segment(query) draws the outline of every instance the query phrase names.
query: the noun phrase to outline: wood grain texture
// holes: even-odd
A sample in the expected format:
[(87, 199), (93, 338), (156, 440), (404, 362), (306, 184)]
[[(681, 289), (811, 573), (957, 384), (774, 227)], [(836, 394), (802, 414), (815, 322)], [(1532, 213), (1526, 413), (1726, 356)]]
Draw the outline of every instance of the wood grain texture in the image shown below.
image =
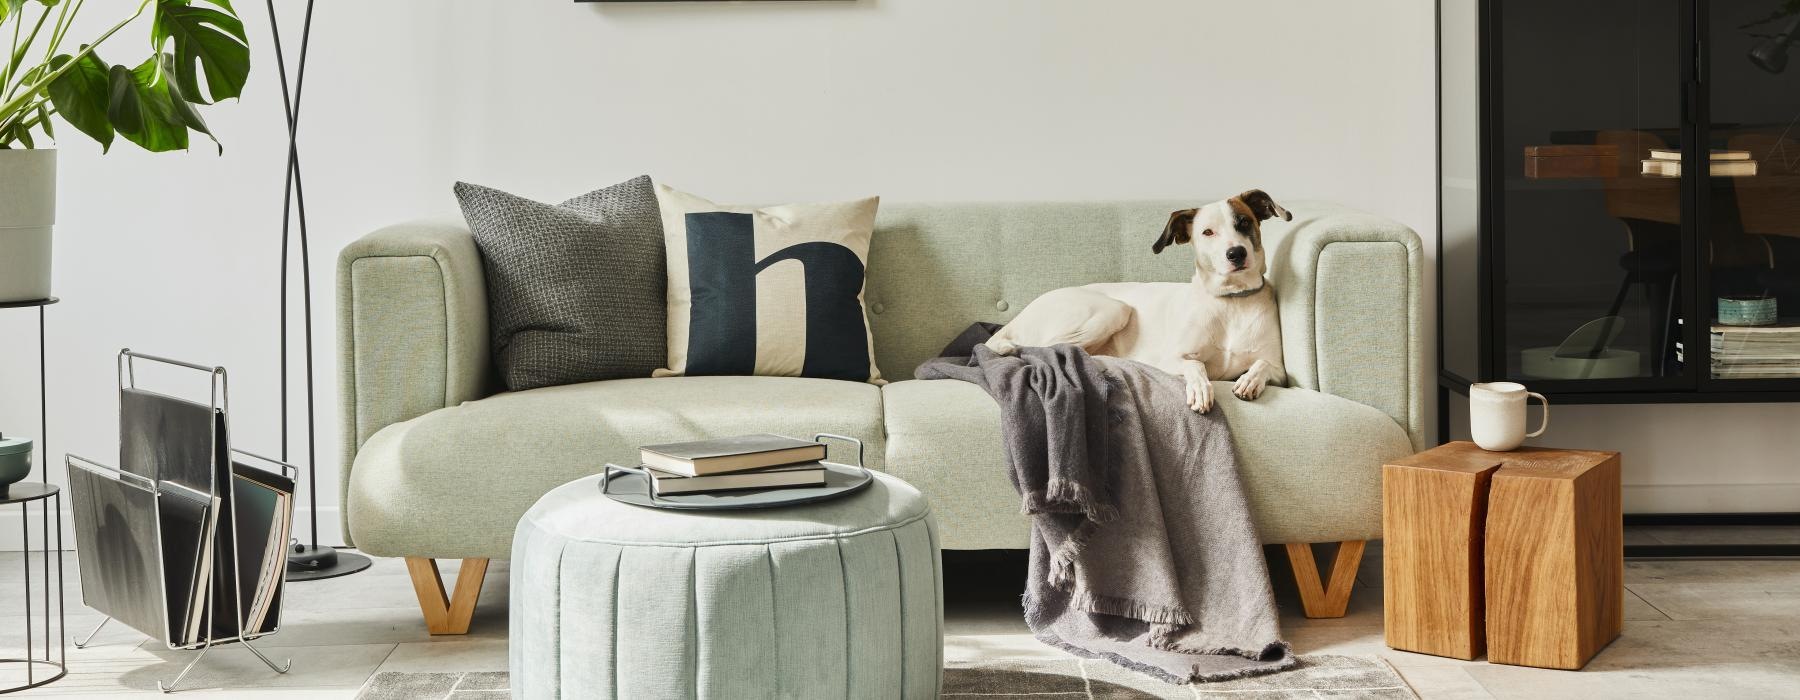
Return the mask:
[(1468, 660), (1481, 656), (1486, 644), (1483, 598), (1483, 537), (1490, 480), (1504, 459), (1465, 442), (1450, 443), (1383, 467), (1384, 625), (1386, 642), (1391, 648)]
[(1490, 490), (1485, 544), (1488, 645), (1490, 662), (1572, 670), (1580, 668), (1621, 633), (1623, 616), (1622, 506), (1620, 480), (1621, 459), (1619, 453), (1525, 448), (1517, 452), (1493, 478)]
[(1322, 585), (1311, 543), (1289, 543), (1284, 545), (1296, 578), (1305, 617), (1311, 618), (1336, 618), (1344, 616), (1355, 579), (1356, 571), (1366, 545), (1365, 540), (1341, 541), (1334, 560), (1329, 585)]
[(406, 564), (430, 635), (466, 634), (476, 605), (489, 563), (489, 559), (463, 559), (453, 593), (446, 593), (436, 561), (429, 558), (405, 557)]

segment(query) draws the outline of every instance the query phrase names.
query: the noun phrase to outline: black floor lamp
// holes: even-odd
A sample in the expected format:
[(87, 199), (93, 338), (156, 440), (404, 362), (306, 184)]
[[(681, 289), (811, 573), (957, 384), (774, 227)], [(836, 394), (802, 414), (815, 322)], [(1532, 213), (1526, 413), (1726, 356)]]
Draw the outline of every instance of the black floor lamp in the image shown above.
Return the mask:
[(294, 80), (290, 85), (274, 0), (266, 0), (275, 55), (283, 96), (288, 134), (280, 260), (280, 409), (281, 431), (280, 456), (284, 462), (289, 458), (288, 283), (290, 240), (290, 223), (297, 220), (303, 311), (304, 375), (306, 387), (307, 463), (306, 485), (309, 492), (310, 524), (310, 544), (294, 543), (289, 549), (286, 581), (305, 581), (336, 577), (367, 569), (372, 563), (368, 557), (319, 545), (318, 528), (315, 407), (314, 403), (312, 314), (307, 223), (297, 143), (297, 129), (314, 6), (313, 0), (307, 0), (301, 34), (301, 42)]

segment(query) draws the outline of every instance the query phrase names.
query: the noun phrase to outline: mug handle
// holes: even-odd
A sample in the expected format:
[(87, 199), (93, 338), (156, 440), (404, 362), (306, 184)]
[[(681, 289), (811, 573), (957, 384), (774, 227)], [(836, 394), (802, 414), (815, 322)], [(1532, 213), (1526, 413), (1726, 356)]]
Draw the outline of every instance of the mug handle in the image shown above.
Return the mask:
[(1541, 402), (1542, 412), (1540, 427), (1535, 431), (1527, 434), (1526, 437), (1537, 437), (1541, 435), (1546, 431), (1548, 424), (1548, 402), (1546, 397), (1540, 393), (1532, 392), (1527, 392), (1528, 396), (1534, 397)]

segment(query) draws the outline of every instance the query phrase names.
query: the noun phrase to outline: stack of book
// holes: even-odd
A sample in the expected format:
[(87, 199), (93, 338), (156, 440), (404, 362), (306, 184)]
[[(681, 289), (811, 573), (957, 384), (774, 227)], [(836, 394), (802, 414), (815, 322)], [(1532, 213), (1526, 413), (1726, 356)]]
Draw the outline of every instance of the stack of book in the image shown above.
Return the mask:
[(768, 434), (757, 434), (688, 442), (645, 446), (640, 448), (640, 462), (650, 475), (654, 492), (659, 496), (735, 490), (785, 488), (824, 485), (826, 469), (819, 462), (827, 457), (826, 448), (822, 443)]
[[(1749, 151), (1737, 150), (1713, 150), (1710, 154), (1710, 175), (1714, 177), (1748, 177), (1757, 175), (1758, 165)], [(1681, 152), (1676, 150), (1652, 149), (1650, 153), (1650, 158), (1642, 160), (1642, 174), (1646, 176), (1663, 177), (1681, 177)]]
[(1710, 332), (1712, 377), (1722, 379), (1755, 379), (1800, 377), (1800, 323), (1785, 322), (1766, 326), (1749, 326), (1713, 325)]

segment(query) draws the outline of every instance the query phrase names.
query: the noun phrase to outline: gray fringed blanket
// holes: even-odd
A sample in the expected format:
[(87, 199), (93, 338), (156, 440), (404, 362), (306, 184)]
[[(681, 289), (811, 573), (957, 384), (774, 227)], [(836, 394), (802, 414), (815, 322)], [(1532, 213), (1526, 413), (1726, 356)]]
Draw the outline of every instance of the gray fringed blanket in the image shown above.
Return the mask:
[(1290, 648), (1279, 636), (1277, 613), (1262, 553), (1238, 475), (1236, 456), (1221, 409), (1198, 415), (1186, 406), (1183, 380), (1142, 363), (1090, 355), (1072, 345), (1022, 349), (1017, 356), (999, 356), (979, 345), (970, 358), (939, 358), (919, 367), (918, 379), (956, 379), (981, 385), (1001, 406), (1003, 436), (1012, 479), (1034, 524), (1025, 605), (1026, 622), (1040, 640), (1086, 657), (1102, 658), (1171, 682), (1214, 681), (1288, 669), (1296, 663)]

